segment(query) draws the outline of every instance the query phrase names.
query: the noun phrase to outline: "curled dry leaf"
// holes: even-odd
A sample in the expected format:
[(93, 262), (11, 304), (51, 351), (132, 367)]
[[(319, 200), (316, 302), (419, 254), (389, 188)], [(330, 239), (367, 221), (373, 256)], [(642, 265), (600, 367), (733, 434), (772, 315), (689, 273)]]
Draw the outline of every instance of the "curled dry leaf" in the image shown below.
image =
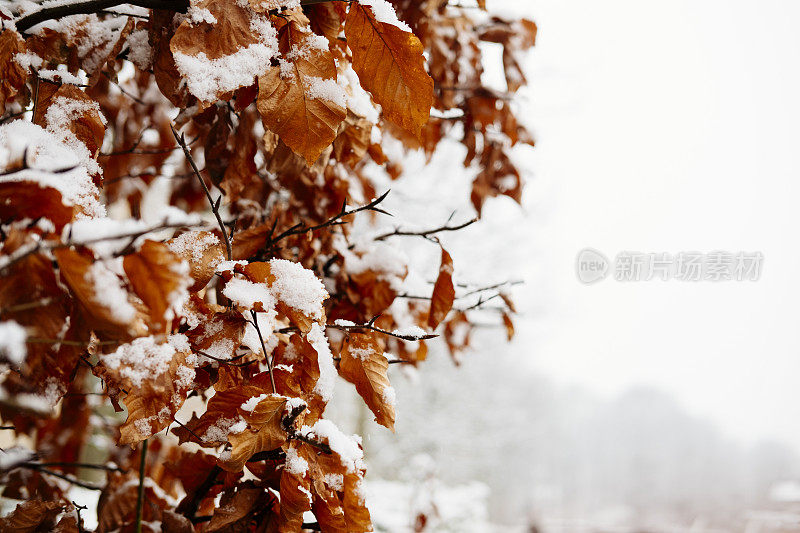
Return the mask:
[(388, 362), (379, 343), (373, 335), (357, 333), (350, 333), (340, 353), (339, 373), (345, 379), (355, 385), (357, 391), (374, 414), (377, 422), (394, 431), (395, 413), (394, 396), (395, 392), (388, 379)]
[(455, 291), (452, 278), (453, 270), (453, 263), (450, 254), (442, 247), (441, 262), (439, 272), (434, 288), (431, 300), (431, 305), (428, 320), (428, 324), (431, 329), (435, 329), (446, 317), (452, 308), (455, 297)]
[(7, 103), (13, 99), (24, 86), (27, 76), (27, 71), (13, 58), (16, 54), (25, 52), (25, 42), (16, 31), (9, 29), (5, 29), (0, 32), (0, 113), (4, 112)]
[(328, 41), (300, 26), (293, 20), (281, 27), (279, 34), (280, 49), (285, 59), (280, 59), (280, 65), (269, 68), (259, 79), (258, 109), (266, 128), (277, 134), (284, 143), (296, 153), (303, 156), (310, 167), (325, 149), (334, 141), (339, 124), (346, 118), (344, 92), (336, 83), (337, 72), (333, 56), (328, 50)]
[(225, 259), (225, 245), (216, 233), (207, 231), (192, 231), (183, 233), (167, 242), (168, 248), (189, 264), (190, 269), (189, 274), (193, 281), (190, 291), (197, 291), (205, 287), (214, 275), (216, 266)]
[(14, 510), (6, 516), (0, 519), (0, 531), (11, 533), (32, 533), (40, 531), (52, 531), (56, 525), (56, 519), (64, 507), (64, 504), (54, 501), (45, 501), (34, 499), (19, 503)]
[(344, 27), (348, 45), (352, 51), (352, 66), (358, 76), (362, 86), (371, 93), (376, 102), (381, 105), (386, 118), (419, 137), (423, 126), (427, 123), (433, 103), (433, 81), (425, 70), (422, 44), (416, 36), (391, 24), (377, 20), (371, 7), (356, 2), (351, 4)]
[(85, 311), (91, 326), (97, 331), (126, 331), (134, 337), (146, 333), (142, 312), (132, 305), (131, 297), (122, 285), (122, 280), (102, 262), (95, 262), (88, 256), (70, 248), (54, 250), (54, 252), (61, 275), (75, 297)]

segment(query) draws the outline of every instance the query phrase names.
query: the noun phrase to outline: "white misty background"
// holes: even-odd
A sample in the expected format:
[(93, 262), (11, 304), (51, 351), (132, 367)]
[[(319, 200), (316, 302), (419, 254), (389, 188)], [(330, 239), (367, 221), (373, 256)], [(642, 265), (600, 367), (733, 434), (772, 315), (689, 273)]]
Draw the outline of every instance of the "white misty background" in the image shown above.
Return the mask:
[[(514, 103), (537, 138), (537, 148), (517, 150), (528, 181), (522, 208), (505, 197), (488, 201), (482, 223), (441, 239), (453, 256), (458, 280), (485, 283), (522, 278), (526, 284), (513, 290), (520, 311), (515, 342), (504, 346), (501, 329), (486, 328), (459, 369), (433, 349), (426, 365), (398, 380), (398, 422), (395, 436), (340, 403), (334, 415), (353, 430), (368, 428), (365, 443), (375, 494), (391, 494), (402, 503), (386, 507), (379, 501), (376, 525), (406, 522), (425, 491), (437, 494), (443, 520), (430, 531), (486, 531), (490, 522), (549, 531), (799, 531), (800, 429), (800, 340), (795, 303), (800, 295), (800, 249), (792, 235), (799, 226), (800, 124), (800, 4), (790, 1), (677, 1), (489, 0), (490, 10), (533, 18), (539, 26), (539, 39), (526, 64), (530, 84)], [(588, 245), (612, 257), (618, 252), (761, 251), (765, 258), (760, 281), (717, 283), (644, 282), (624, 284), (609, 279), (588, 288), (575, 279), (574, 255)], [(413, 157), (402, 180), (391, 183), (390, 210), (398, 215), (392, 223), (440, 220), (457, 208), (456, 221), (471, 216), (460, 201), (469, 192), (468, 179), (459, 168), (463, 149), (453, 146), (441, 150), (427, 168)], [(487, 84), (504, 90), (498, 49), (486, 45)], [(401, 243), (408, 253), (438, 265), (438, 250), (428, 243)]]

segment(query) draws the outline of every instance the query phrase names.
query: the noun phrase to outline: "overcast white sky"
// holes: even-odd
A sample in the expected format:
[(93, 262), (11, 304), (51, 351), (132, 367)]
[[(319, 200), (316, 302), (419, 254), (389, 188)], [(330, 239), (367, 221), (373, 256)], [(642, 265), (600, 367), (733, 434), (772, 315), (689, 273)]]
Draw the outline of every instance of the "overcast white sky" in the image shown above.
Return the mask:
[[(563, 383), (579, 383), (609, 395), (634, 385), (653, 385), (672, 393), (689, 410), (717, 422), (729, 434), (749, 441), (775, 437), (800, 447), (800, 331), (797, 306), (800, 299), (800, 208), (800, 3), (790, 0), (704, 0), (661, 2), (649, 0), (489, 0), (489, 6), (525, 13), (539, 23), (539, 41), (529, 60), (531, 88), (521, 106), (539, 144), (526, 159), (533, 172), (524, 203), (529, 219), (528, 315), (516, 347), (527, 352), (534, 366)], [(765, 258), (760, 282), (709, 283), (651, 282), (624, 284), (610, 279), (589, 287), (578, 283), (574, 271), (575, 254), (588, 245), (612, 257), (620, 251), (673, 252), (696, 250), (762, 251)]]

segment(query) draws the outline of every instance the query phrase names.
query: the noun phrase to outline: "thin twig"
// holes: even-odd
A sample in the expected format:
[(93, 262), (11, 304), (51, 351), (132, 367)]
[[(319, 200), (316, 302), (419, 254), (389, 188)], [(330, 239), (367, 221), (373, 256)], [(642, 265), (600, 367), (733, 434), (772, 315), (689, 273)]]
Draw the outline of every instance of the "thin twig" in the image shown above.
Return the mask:
[(146, 458), (148, 447), (148, 441), (146, 438), (142, 443), (139, 472), (139, 480), (136, 510), (136, 533), (141, 533), (142, 529), (142, 516), (144, 496), (144, 486), (145, 474)]
[(287, 237), (295, 235), (300, 235), (308, 232), (312, 232), (326, 227), (339, 225), (343, 224), (342, 219), (359, 212), (368, 210), (377, 212), (391, 216), (391, 214), (377, 207), (388, 195), (391, 190), (387, 190), (383, 195), (362, 206), (348, 211), (346, 201), (343, 204), (340, 212), (322, 223), (314, 226), (308, 226), (304, 223), (298, 223), (277, 236), (268, 240), (267, 248), (269, 248), (279, 241)]
[(457, 231), (473, 224), (479, 220), (475, 218), (464, 223), (454, 226), (449, 226), (446, 224), (440, 227), (428, 230), (420, 231), (407, 231), (396, 229), (394, 231), (383, 234), (375, 238), (376, 241), (381, 241), (393, 236), (417, 236), (426, 238), (437, 233), (451, 231)]
[(232, 261), (232, 248), (228, 232), (219, 212), (219, 208), (221, 197), (216, 202), (212, 199), (211, 194), (186, 144), (184, 134), (180, 133), (180, 137), (171, 122), (170, 125), (173, 135), (183, 151), (185, 156), (202, 187), (221, 230), (226, 245), (227, 259)]
[(266, 347), (259, 327), (257, 321), (257, 315), (256, 311), (251, 311), (252, 323), (258, 335), (261, 344), (264, 357), (267, 363), (273, 393), (277, 393), (276, 385), (274, 380), (272, 362), (271, 357), (267, 353)]

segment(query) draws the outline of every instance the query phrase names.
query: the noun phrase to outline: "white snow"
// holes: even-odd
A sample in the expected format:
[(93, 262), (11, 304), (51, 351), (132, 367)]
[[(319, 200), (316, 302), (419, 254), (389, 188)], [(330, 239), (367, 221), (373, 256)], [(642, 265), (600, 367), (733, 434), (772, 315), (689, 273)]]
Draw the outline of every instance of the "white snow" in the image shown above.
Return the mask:
[(337, 374), (328, 342), (328, 340), (319, 324), (314, 323), (307, 335), (307, 339), (317, 353), (320, 376), (314, 387), (313, 392), (320, 395), (326, 403), (332, 398)]
[(252, 413), (259, 403), (264, 399), (268, 398), (268, 394), (261, 394), (261, 395), (253, 397), (241, 404), (240, 409), (244, 410)]
[(259, 301), (265, 311), (273, 309), (276, 303), (275, 299), (265, 284), (261, 283), (256, 283), (240, 278), (235, 277), (228, 281), (223, 291), (223, 295), (230, 299), (234, 304), (246, 309), (251, 309)]
[(312, 76), (303, 76), (306, 96), (313, 99), (320, 99), (332, 102), (338, 106), (345, 108), (347, 103), (347, 96), (341, 86), (333, 79), (328, 79)]
[[(82, 154), (76, 153), (73, 149), (62, 142), (61, 137), (28, 121), (18, 120), (0, 126), (0, 168), (8, 168), (18, 163), (26, 156), (29, 168), (16, 172), (0, 176), (0, 182), (27, 181), (37, 183), (42, 186), (54, 188), (60, 192), (65, 205), (75, 205), (81, 207), (87, 216), (94, 217), (105, 216), (105, 206), (98, 200), (99, 192), (89, 175), (90, 167), (96, 170), (96, 162), (91, 166), (85, 158), (88, 151), (84, 146)], [(52, 173), (71, 167), (76, 167), (66, 172)]]
[(129, 301), (127, 291), (123, 288), (121, 279), (109, 268), (105, 261), (95, 261), (88, 269), (85, 275), (85, 280), (93, 286), (92, 298), (99, 305), (105, 308), (118, 323), (130, 323), (136, 318), (136, 310)]
[[(99, 356), (104, 364), (113, 370), (120, 369), (120, 375), (130, 380), (134, 385), (139, 386), (147, 379), (152, 379), (167, 372), (175, 356), (178, 351), (186, 353), (190, 349), (187, 338), (183, 335), (170, 335), (166, 343), (160, 343), (153, 337), (141, 337), (121, 346), (115, 352)], [(194, 378), (194, 369), (187, 367), (191, 372), (190, 379), (188, 371), (179, 376), (178, 385), (186, 385), (188, 380)], [(191, 362), (188, 356), (186, 362)]]
[(277, 33), (267, 18), (254, 15), (251, 21), (251, 29), (259, 38), (259, 42), (240, 49), (232, 54), (211, 60), (203, 51), (193, 56), (181, 53), (174, 54), (174, 58), (179, 71), (185, 78), (189, 91), (202, 101), (213, 102), (217, 100), (217, 95), (235, 90), (241, 87), (252, 85), (255, 81), (257, 76), (263, 73), (273, 57), (278, 53)]
[(289, 473), (295, 475), (304, 476), (308, 471), (309, 466), (306, 460), (298, 455), (296, 449), (293, 447), (289, 447), (286, 451), (286, 457), (284, 469)]
[(358, 443), (353, 437), (346, 436), (333, 422), (323, 419), (318, 419), (312, 427), (305, 426), (300, 430), (305, 434), (311, 433), (321, 438), (327, 439), (328, 444), (335, 453), (340, 456), (342, 464), (346, 469), (348, 473), (354, 473), (363, 467), (363, 452)]
[(0, 351), (8, 361), (17, 366), (23, 363), (27, 352), (26, 345), (27, 334), (25, 329), (15, 321), (5, 321), (0, 323)]
[(313, 319), (320, 319), (323, 315), (322, 303), (329, 296), (323, 284), (311, 270), (306, 269), (298, 263), (281, 259), (272, 259), (270, 263), (270, 273), (276, 277), (270, 288), (277, 298), (286, 304)]
[(411, 32), (411, 28), (405, 23), (399, 20), (393, 6), (385, 0), (359, 0), (359, 4), (371, 7), (377, 21), (393, 25), (407, 32)]
[[(197, 263), (201, 261), (206, 250), (210, 247), (220, 243), (220, 239), (214, 233), (202, 231), (190, 231), (180, 235), (168, 243), (169, 248), (177, 254), (191, 257), (192, 261)], [(211, 266), (215, 267), (218, 265), (212, 264)]]

